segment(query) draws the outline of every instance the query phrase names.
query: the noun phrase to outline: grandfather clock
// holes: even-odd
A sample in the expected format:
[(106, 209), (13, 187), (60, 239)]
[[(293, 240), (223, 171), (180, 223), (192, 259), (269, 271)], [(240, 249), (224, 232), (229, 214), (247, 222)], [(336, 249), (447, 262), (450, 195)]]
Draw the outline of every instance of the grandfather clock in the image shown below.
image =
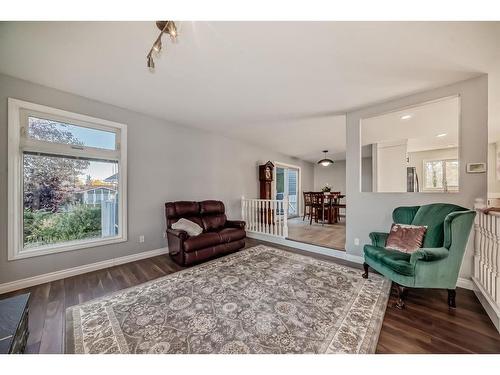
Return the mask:
[(273, 180), (273, 172), (274, 166), (272, 162), (268, 161), (268, 162), (264, 164), (259, 166), (259, 170), (260, 192), (260, 199), (272, 199), (271, 194), (272, 196), (272, 188), (271, 184)]

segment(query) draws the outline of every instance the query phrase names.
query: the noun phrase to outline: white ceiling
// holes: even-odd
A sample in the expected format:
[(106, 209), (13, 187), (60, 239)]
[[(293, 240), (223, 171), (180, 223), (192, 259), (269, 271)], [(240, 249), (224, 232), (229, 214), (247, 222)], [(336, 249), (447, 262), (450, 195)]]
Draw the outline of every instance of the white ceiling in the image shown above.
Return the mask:
[[(460, 106), (458, 97), (452, 97), (388, 113), (378, 116), (361, 120), (361, 140), (363, 145), (381, 142), (390, 142), (394, 141), (407, 140), (407, 148), (408, 152), (414, 152), (452, 147), (457, 147), (459, 138), (459, 114)], [(402, 119), (401, 116), (412, 116), (408, 119)]]
[[(156, 61), (156, 73), (150, 73), (146, 67), (146, 55), (158, 32), (153, 22), (5, 22), (0, 25), (0, 72), (144, 113), (177, 123), (216, 132), (274, 149), (289, 155), (313, 161), (321, 157), (321, 150), (329, 149), (334, 156), (345, 151), (345, 131), (342, 118), (334, 117), (352, 108), (466, 79), (482, 73), (493, 72), (490, 82), (490, 103), (500, 101), (500, 23), (496, 22), (268, 22), (179, 22), (180, 36), (176, 46), (166, 42), (167, 48)], [(490, 105), (490, 128), (500, 129), (500, 105)]]

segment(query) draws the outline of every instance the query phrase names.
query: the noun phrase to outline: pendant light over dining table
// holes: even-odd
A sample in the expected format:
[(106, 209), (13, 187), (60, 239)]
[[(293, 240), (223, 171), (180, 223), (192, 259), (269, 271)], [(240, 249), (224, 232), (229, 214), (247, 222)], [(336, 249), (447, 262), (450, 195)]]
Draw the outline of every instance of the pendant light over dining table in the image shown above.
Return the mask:
[(168, 34), (172, 42), (175, 43), (178, 35), (176, 26), (174, 21), (157, 21), (156, 26), (160, 29), (160, 33), (147, 55), (147, 67), (151, 70), (149, 71), (154, 71), (155, 67), (155, 63), (154, 61), (153, 54), (158, 55), (161, 51), (161, 50), (167, 48), (162, 45), (162, 37), (164, 33)]
[(328, 150), (323, 150), (325, 151), (321, 151), (325, 154), (323, 159), (319, 160), (317, 163), (321, 165), (326, 167), (331, 165), (335, 162), (327, 157)]

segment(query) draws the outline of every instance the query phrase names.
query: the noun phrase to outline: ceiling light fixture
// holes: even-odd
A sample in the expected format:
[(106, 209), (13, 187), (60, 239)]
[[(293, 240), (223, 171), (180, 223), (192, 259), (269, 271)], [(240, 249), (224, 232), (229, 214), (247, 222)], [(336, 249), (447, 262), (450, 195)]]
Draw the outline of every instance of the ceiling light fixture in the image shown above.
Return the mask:
[(168, 21), (166, 27), (167, 25), (167, 33), (170, 35), (171, 41), (175, 43), (177, 40), (177, 29), (174, 22), (172, 21)]
[(323, 159), (319, 160), (318, 163), (325, 167), (330, 165), (334, 163), (334, 161), (328, 158), (327, 157), (328, 150), (323, 150), (325, 151), (321, 151), (325, 154)]
[(154, 70), (155, 66), (154, 60), (153, 60), (152, 56), (149, 55), (147, 58), (147, 66), (150, 70)]
[(149, 71), (154, 71), (155, 65), (153, 57), (153, 52), (159, 54), (164, 47), (162, 45), (162, 37), (164, 33), (168, 33), (172, 42), (176, 42), (178, 34), (176, 26), (174, 21), (157, 21), (156, 26), (160, 29), (160, 33), (147, 55), (147, 67), (151, 70)]
[(161, 39), (157, 39), (157, 40), (153, 45), (152, 49), (157, 53), (159, 53), (161, 50), (162, 46)]
[(435, 136), (437, 137), (441, 137), (439, 138), (444, 137), (448, 134), (446, 133), (442, 133), (437, 135)]
[(408, 120), (412, 118), (412, 115), (408, 114), (404, 114), (406, 115), (403, 115), (399, 118), (402, 120)]

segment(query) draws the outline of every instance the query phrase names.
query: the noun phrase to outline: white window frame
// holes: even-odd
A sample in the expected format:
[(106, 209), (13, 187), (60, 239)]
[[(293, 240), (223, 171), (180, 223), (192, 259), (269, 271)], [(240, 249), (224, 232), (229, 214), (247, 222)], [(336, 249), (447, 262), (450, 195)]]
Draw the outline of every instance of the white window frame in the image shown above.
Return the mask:
[[(127, 241), (127, 125), (49, 107), (12, 98), (8, 98), (8, 243), (8, 260), (14, 260), (112, 244)], [(35, 248), (23, 249), (23, 169), (22, 156), (24, 151), (47, 153), (55, 155), (69, 156), (101, 159), (118, 161), (119, 227), (117, 236), (101, 239), (80, 240), (40, 246)], [(32, 115), (79, 126), (112, 132), (116, 134), (116, 150), (108, 150), (90, 147), (84, 147), (66, 144), (51, 143), (27, 138), (27, 115)]]
[[(460, 162), (458, 158), (439, 158), (435, 159), (426, 159), (422, 161), (423, 181), (422, 192), (435, 192), (454, 193), (459, 192), (460, 186), (460, 176), (458, 176), (458, 186), (449, 188), (446, 182), (446, 162), (453, 161), (457, 161), (459, 166), (459, 174), (460, 172)], [(426, 188), (426, 164), (430, 162), (443, 162), (443, 188)]]

